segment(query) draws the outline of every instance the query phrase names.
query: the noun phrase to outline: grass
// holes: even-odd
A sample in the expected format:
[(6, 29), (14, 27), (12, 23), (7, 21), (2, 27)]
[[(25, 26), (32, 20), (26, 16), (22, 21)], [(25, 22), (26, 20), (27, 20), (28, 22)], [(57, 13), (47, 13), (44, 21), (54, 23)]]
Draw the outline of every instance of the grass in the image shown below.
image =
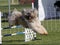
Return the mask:
[[(5, 45), (12, 44), (18, 44), (16, 45), (20, 44), (23, 45), (21, 44), (30, 45), (38, 45), (36, 44), (41, 45), (60, 45), (60, 20), (44, 20), (46, 21), (42, 22), (42, 26), (43, 24), (44, 26), (47, 30), (49, 34), (47, 35), (43, 35), (37, 34), (37, 40), (34, 41), (24, 42), (24, 35), (18, 35), (14, 36), (4, 37), (2, 39), (2, 43), (3, 45), (7, 44)], [(24, 31), (23, 28), (15, 28), (17, 29), (12, 29), (2, 30), (2, 35), (5, 34), (9, 33), (13, 33), (21, 31)], [(3, 27), (8, 25), (7, 21), (6, 23), (2, 23), (2, 25), (3, 25), (5, 26), (1, 26)], [(7, 25), (5, 25), (5, 24), (6, 24)]]
[[(31, 4), (27, 4), (21, 5), (22, 4), (17, 4), (13, 5), (15, 4), (10, 4), (10, 11), (11, 11), (15, 8), (17, 8), (19, 11), (23, 9), (24, 8), (31, 8)], [(8, 0), (0, 0), (0, 11), (3, 12), (8, 12), (8, 8), (9, 10), (8, 5)], [(14, 2), (17, 3), (17, 0)]]
[(4, 5), (8, 5), (8, 0), (0, 0), (0, 6)]
[[(31, 8), (31, 3), (30, 5), (28, 4), (24, 5), (12, 5), (11, 4), (10, 9), (12, 12), (14, 8), (17, 8), (19, 11), (25, 8)], [(8, 5), (4, 6), (0, 6), (0, 11), (3, 12), (8, 12)]]
[[(6, 5), (4, 6), (8, 5), (8, 0), (0, 0), (0, 6), (3, 6)], [(14, 4), (12, 4), (12, 0), (10, 0), (10, 4), (13, 5), (18, 5), (20, 3), (18, 2), (16, 1), (18, 0), (14, 0)]]

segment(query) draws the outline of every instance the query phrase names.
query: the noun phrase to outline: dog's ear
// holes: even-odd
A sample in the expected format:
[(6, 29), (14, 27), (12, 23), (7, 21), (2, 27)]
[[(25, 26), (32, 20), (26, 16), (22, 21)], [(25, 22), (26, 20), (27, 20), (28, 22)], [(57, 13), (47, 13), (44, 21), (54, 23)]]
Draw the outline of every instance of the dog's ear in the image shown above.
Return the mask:
[(22, 16), (22, 13), (15, 8), (11, 14), (12, 19), (13, 18), (20, 17)]
[(33, 9), (33, 11), (35, 14), (39, 14), (38, 13), (37, 9)]
[(33, 9), (33, 12), (36, 18), (38, 15), (38, 10), (37, 9)]

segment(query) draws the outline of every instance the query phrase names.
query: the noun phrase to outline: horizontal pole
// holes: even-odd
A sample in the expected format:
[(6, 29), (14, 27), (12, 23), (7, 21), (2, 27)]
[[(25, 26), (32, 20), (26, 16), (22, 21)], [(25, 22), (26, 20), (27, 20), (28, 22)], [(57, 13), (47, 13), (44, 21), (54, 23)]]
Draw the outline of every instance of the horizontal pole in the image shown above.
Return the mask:
[(1, 22), (8, 22), (8, 20), (1, 20)]
[(16, 32), (18, 33), (8, 34), (3, 35), (3, 37), (10, 36), (21, 34), (25, 34), (25, 32)]
[(19, 25), (18, 26), (14, 26), (10, 27), (10, 26), (2, 28), (1, 27), (2, 31), (4, 29), (8, 29), (17, 28), (21, 28), (23, 26)]
[(3, 35), (4, 37), (7, 36), (13, 36), (10, 34), (7, 34)]

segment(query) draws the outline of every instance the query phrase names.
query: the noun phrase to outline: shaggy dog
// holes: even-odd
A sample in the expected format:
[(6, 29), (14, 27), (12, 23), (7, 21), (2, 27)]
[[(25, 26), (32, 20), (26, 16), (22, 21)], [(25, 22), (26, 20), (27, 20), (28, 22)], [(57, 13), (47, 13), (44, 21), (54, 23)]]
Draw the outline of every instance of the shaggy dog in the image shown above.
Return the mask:
[(48, 34), (48, 33), (45, 28), (41, 25), (41, 23), (38, 18), (38, 11), (35, 9), (25, 9), (21, 12), (20, 12), (15, 9), (13, 10), (15, 11), (13, 11), (11, 16), (8, 18), (10, 25), (10, 26), (17, 25), (21, 25), (26, 28), (30, 28), (36, 32), (40, 34)]

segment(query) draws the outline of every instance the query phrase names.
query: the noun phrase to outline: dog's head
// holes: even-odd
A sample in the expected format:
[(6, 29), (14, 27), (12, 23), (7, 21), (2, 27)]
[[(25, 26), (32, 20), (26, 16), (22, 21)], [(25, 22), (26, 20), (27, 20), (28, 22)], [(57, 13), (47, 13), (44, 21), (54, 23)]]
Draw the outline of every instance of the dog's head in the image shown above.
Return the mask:
[(37, 9), (24, 9), (22, 12), (22, 13), (27, 20), (29, 20), (33, 19), (37, 17), (38, 13)]

